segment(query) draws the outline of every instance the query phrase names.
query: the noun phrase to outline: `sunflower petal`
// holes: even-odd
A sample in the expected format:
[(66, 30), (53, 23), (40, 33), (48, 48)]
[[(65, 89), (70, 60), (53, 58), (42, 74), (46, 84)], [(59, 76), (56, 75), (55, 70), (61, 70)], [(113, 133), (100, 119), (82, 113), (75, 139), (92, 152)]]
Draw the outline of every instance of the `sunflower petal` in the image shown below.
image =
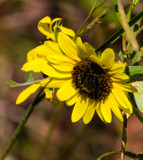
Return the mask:
[(36, 91), (40, 86), (40, 84), (34, 84), (30, 86), (20, 93), (16, 101), (16, 104), (19, 104), (25, 101), (29, 96), (35, 92), (36, 92)]
[(96, 106), (95, 108), (95, 103), (91, 103), (93, 104), (89, 104), (89, 106), (88, 106), (86, 111), (83, 117), (83, 120), (85, 124), (89, 123), (93, 117), (93, 116), (95, 112), (95, 110)]
[(52, 88), (59, 88), (63, 86), (65, 84), (71, 82), (71, 80), (69, 79), (61, 79), (49, 78), (51, 79), (44, 80), (40, 82), (40, 84), (43, 88), (47, 83), (47, 86), (45, 87)]
[(54, 54), (58, 55), (62, 55), (62, 51), (61, 53), (59, 46), (56, 42), (50, 41), (45, 41), (44, 44), (45, 48), (46, 48), (48, 53), (47, 56), (51, 54), (53, 54), (56, 55)]
[(43, 64), (46, 64), (47, 62), (47, 61), (41, 58), (37, 58), (37, 59), (30, 61), (24, 64), (22, 70), (26, 72), (30, 71), (37, 72), (41, 72), (42, 70)]
[(71, 59), (63, 55), (58, 55), (54, 54), (56, 55), (52, 54), (54, 55), (50, 54), (52, 55), (48, 55), (47, 60), (52, 63), (55, 64), (61, 64), (59, 65), (64, 64), (66, 64), (68, 66), (74, 66), (75, 62)]
[(121, 112), (119, 108), (119, 106), (116, 100), (112, 94), (112, 92), (109, 97), (109, 100), (110, 106), (113, 112), (117, 117), (120, 121), (123, 121), (123, 118)]
[(59, 71), (58, 71), (51, 66), (52, 65), (44, 64), (43, 62), (41, 70), (43, 74), (44, 73), (46, 75), (51, 76), (49, 77), (60, 78), (70, 78), (71, 77), (71, 73), (67, 72), (63, 73)]
[(57, 94), (57, 98), (61, 101), (64, 101), (70, 98), (76, 94), (76, 91), (72, 85), (71, 82), (69, 83), (64, 84), (59, 90), (58, 89), (56, 96)]
[(63, 33), (72, 37), (75, 37), (75, 32), (71, 29), (61, 26), (58, 26), (58, 27)]
[(111, 75), (116, 73), (120, 73), (124, 72), (125, 68), (125, 64), (120, 62), (114, 62), (110, 69), (108, 73)]
[(105, 123), (106, 123), (101, 112), (100, 103), (97, 103), (96, 107), (96, 111), (101, 120)]
[(86, 99), (80, 98), (79, 98), (76, 103), (73, 109), (71, 118), (72, 122), (75, 122), (81, 119), (85, 113), (88, 106), (88, 101), (84, 100)]
[(117, 73), (113, 75), (112, 74), (111, 80), (112, 78), (113, 82), (128, 82), (130, 79), (131, 78), (127, 75), (123, 73)]
[(101, 55), (100, 60), (101, 64), (102, 62), (102, 67), (104, 67), (106, 69), (112, 68), (110, 67), (113, 65), (115, 58), (115, 54), (113, 50), (109, 48), (108, 48), (106, 49), (105, 49)]
[(63, 33), (61, 31), (58, 36), (58, 40), (59, 46), (66, 56), (76, 61), (80, 61), (79, 57), (78, 57), (76, 49), (76, 45), (73, 40), (69, 39), (71, 38), (69, 37)]
[(66, 101), (67, 106), (71, 106), (76, 103), (76, 102), (78, 98), (77, 94), (75, 95), (69, 99), (67, 100)]
[(130, 85), (131, 84), (123, 83), (113, 83), (113, 87), (114, 86), (120, 89), (121, 90), (129, 92), (137, 92), (137, 89)]
[(120, 108), (129, 113), (132, 113), (133, 111), (133, 110), (132, 106), (127, 97), (123, 91), (115, 87), (114, 86), (114, 90), (113, 88), (112, 91), (113, 95), (116, 100), (120, 105)]
[(39, 31), (45, 35), (47, 35), (48, 32), (50, 32), (50, 30), (47, 24), (50, 24), (51, 22), (51, 18), (47, 16), (45, 17), (39, 21), (38, 26)]
[(102, 103), (100, 104), (101, 112), (105, 121), (108, 123), (111, 123), (112, 117), (110, 105), (108, 101), (107, 99), (105, 103)]

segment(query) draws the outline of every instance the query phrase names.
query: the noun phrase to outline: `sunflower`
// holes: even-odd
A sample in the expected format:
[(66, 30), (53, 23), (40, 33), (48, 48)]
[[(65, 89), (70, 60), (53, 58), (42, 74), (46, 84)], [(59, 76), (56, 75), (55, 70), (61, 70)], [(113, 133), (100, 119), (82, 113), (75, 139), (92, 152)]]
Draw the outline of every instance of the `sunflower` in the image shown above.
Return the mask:
[[(43, 64), (47, 63), (47, 58), (48, 54), (50, 54), (54, 52), (58, 53), (60, 49), (56, 50), (58, 44), (53, 41), (56, 41), (56, 34), (58, 34), (58, 32), (62, 32), (72, 37), (76, 36), (75, 35), (75, 32), (71, 29), (65, 27), (60, 23), (62, 19), (63, 18), (56, 18), (52, 20), (51, 19), (51, 18), (47, 16), (45, 17), (39, 21), (38, 26), (39, 31), (45, 35), (47, 39), (51, 39), (46, 41), (46, 45), (43, 44), (29, 51), (27, 55), (27, 62), (23, 65), (22, 70), (26, 72), (30, 71), (37, 72), (41, 72), (42, 70)], [(37, 83), (37, 81), (32, 83), (32, 85), (31, 85), (20, 93), (18, 97), (17, 96), (16, 104), (19, 104), (23, 102), (32, 94), (37, 91), (38, 88), (40, 88), (42, 82), (42, 85), (44, 81), (44, 84), (48, 82), (49, 80), (47, 77), (46, 80), (44, 79), (40, 81), (39, 79)], [(44, 88), (45, 96), (48, 99), (52, 98), (52, 90), (48, 88)], [(51, 45), (54, 49), (52, 51), (50, 48)]]
[[(47, 57), (47, 63), (44, 63), (41, 69), (42, 72), (50, 77), (47, 87), (55, 88), (59, 88), (56, 94), (58, 99), (61, 101), (65, 101), (68, 106), (74, 105), (71, 118), (72, 122), (76, 122), (82, 118), (85, 124), (89, 123), (93, 117), (96, 111), (102, 121), (106, 123), (110, 123), (112, 119), (112, 112), (116, 115), (119, 120), (123, 121), (121, 110), (127, 113), (132, 113), (133, 111), (132, 106), (127, 97), (124, 91), (129, 92), (134, 92), (137, 90), (128, 83), (130, 79), (129, 76), (124, 73), (125, 68), (125, 64), (118, 62), (114, 62), (115, 58), (115, 54), (112, 49), (108, 48), (99, 56), (95, 53), (94, 49), (91, 45), (87, 43), (83, 43), (80, 37), (78, 37), (76, 43), (68, 36), (60, 32), (58, 35), (58, 45), (50, 45), (50, 50), (56, 50), (59, 52), (51, 52)], [(43, 81), (40, 85), (44, 85)], [(43, 44), (47, 46), (47, 43)]]

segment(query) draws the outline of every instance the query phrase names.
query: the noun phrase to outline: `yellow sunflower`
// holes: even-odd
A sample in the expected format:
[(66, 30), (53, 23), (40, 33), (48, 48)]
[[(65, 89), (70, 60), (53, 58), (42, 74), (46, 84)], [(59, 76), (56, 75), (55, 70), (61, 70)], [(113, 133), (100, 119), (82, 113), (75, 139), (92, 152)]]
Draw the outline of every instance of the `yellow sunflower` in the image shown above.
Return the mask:
[[(134, 92), (137, 90), (126, 82), (130, 80), (129, 76), (124, 73), (125, 68), (125, 64), (118, 62), (114, 62), (115, 58), (115, 54), (112, 49), (108, 48), (102, 53), (100, 57), (96, 54), (93, 47), (87, 43), (83, 43), (78, 36), (76, 43), (69, 37), (63, 33), (59, 33), (58, 38), (58, 46), (50, 45), (50, 50), (58, 49), (58, 52), (51, 52), (47, 57), (47, 63), (45, 63), (41, 69), (42, 72), (50, 77), (47, 87), (55, 88), (59, 88), (56, 95), (60, 101), (65, 101), (68, 106), (74, 105), (71, 118), (73, 123), (83, 118), (84, 123), (86, 124), (90, 122), (95, 112), (96, 111), (102, 121), (106, 123), (110, 123), (112, 119), (112, 112), (116, 115), (119, 120), (123, 121), (121, 110), (128, 113), (132, 113), (133, 111), (132, 106), (127, 97), (124, 91), (130, 92)], [(40, 85), (44, 85), (43, 81)], [(47, 45), (46, 43), (43, 45)]]
[[(39, 21), (38, 26), (39, 31), (45, 35), (46, 35), (47, 39), (52, 39), (45, 41), (46, 45), (43, 45), (43, 44), (29, 51), (27, 55), (27, 61), (23, 66), (22, 70), (26, 72), (30, 71), (37, 72), (41, 72), (44, 64), (47, 64), (47, 58), (48, 54), (55, 53), (55, 52), (58, 53), (60, 52), (58, 48), (58, 51), (57, 48), (58, 44), (52, 41), (56, 41), (56, 37), (55, 37), (58, 32), (62, 32), (72, 37), (76, 36), (75, 35), (75, 32), (71, 29), (64, 27), (60, 24), (61, 18), (56, 18), (52, 20), (51, 19), (51, 18), (47, 16), (45, 17)], [(32, 94), (37, 91), (37, 89), (41, 86), (41, 82), (43, 85), (43, 81), (45, 85), (49, 80), (47, 77), (46, 80), (39, 80), (39, 81), (34, 83), (20, 93), (18, 97), (17, 96), (16, 104), (19, 104), (23, 102)], [(48, 88), (45, 88), (45, 97), (49, 99), (50, 98), (52, 98), (52, 90)], [(49, 47), (52, 46), (52, 48)]]

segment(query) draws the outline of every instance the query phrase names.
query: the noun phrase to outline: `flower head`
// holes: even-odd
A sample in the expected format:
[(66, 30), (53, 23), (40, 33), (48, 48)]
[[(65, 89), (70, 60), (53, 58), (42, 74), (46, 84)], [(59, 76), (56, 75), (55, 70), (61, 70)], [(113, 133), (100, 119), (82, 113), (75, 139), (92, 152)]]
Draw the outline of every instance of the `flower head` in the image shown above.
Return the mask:
[[(52, 53), (56, 53), (55, 52), (59, 53), (59, 48), (57, 51), (57, 48), (58, 44), (53, 42), (54, 41), (56, 41), (56, 34), (58, 34), (58, 32), (62, 32), (72, 37), (76, 36), (75, 35), (75, 32), (72, 30), (68, 28), (62, 26), (60, 22), (63, 19), (61, 18), (56, 18), (52, 20), (51, 19), (51, 18), (47, 16), (45, 17), (39, 21), (38, 26), (39, 31), (45, 35), (46, 35), (47, 39), (51, 39), (49, 40), (45, 41), (46, 45), (43, 45), (43, 44), (29, 51), (27, 55), (27, 62), (23, 65), (22, 70), (26, 72), (30, 71), (37, 72), (42, 72), (43, 65), (47, 64), (47, 56)], [(17, 99), (16, 104), (19, 104), (26, 100), (29, 96), (35, 92), (41, 85), (44, 81), (44, 84), (48, 82), (49, 80), (50, 79), (43, 80), (36, 82), (21, 92)], [(49, 99), (50, 98), (52, 98), (52, 90), (48, 88), (45, 88), (45, 97)], [(49, 47), (52, 46), (52, 48)]]
[[(96, 111), (100, 118), (106, 123), (110, 123), (112, 119), (112, 112), (123, 122), (123, 118), (120, 109), (128, 113), (133, 113), (132, 107), (124, 91), (130, 92), (134, 92), (137, 90), (128, 83), (130, 77), (123, 73), (125, 69), (125, 64), (118, 62), (114, 62), (115, 58), (115, 55), (112, 49), (108, 48), (101, 54), (101, 58), (97, 56), (92, 46), (87, 43), (83, 43), (79, 37), (76, 42), (76, 43), (69, 37), (63, 33), (59, 33), (58, 38), (58, 45), (55, 46), (51, 44), (50, 49), (51, 51), (57, 48), (58, 52), (50, 52), (47, 57), (47, 63), (42, 66), (41, 71), (50, 77), (47, 87), (55, 88), (59, 88), (57, 92), (57, 96), (60, 101), (65, 101), (68, 106), (74, 105), (71, 119), (74, 123), (82, 118), (85, 124), (90, 122), (95, 112)], [(47, 42), (43, 45), (47, 46)]]

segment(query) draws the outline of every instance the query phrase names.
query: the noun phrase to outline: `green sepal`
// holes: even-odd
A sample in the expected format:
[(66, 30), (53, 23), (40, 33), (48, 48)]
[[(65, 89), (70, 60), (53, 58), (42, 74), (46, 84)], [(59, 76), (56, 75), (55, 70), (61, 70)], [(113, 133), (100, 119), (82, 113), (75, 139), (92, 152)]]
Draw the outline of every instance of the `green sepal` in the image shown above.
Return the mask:
[(18, 83), (12, 80), (7, 81), (7, 82), (10, 86), (11, 87), (15, 87), (22, 86), (29, 85), (34, 82), (34, 78), (33, 78), (32, 74), (29, 74), (29, 76), (26, 82), (24, 83)]

